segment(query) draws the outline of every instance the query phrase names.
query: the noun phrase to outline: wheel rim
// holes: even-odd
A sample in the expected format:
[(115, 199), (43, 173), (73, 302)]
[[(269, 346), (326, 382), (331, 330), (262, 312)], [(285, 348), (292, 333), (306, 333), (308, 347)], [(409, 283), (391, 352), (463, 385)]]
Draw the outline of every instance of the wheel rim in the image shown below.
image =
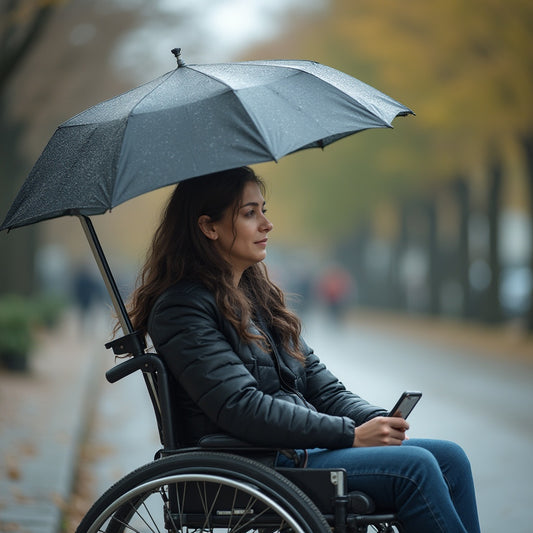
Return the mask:
[[(177, 474), (155, 479), (138, 485), (120, 497), (103, 511), (89, 529), (88, 533), (124, 531), (139, 533), (157, 533), (168, 531), (183, 533), (202, 532), (223, 533), (266, 532), (271, 533), (280, 532), (306, 533), (298, 523), (299, 517), (292, 509), (288, 509), (269, 495), (249, 483), (221, 476), (206, 474)], [(202, 510), (204, 518), (195, 518), (198, 514), (198, 505)], [(191, 497), (195, 502), (195, 512), (191, 512)], [(217, 502), (224, 502), (222, 510), (217, 509)]]

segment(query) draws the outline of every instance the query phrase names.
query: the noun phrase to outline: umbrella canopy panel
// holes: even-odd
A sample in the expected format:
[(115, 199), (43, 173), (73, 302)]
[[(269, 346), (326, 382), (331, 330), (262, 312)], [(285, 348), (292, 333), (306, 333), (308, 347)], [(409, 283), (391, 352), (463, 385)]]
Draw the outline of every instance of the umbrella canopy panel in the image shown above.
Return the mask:
[(382, 93), (346, 74), (320, 64), (308, 61), (252, 61), (239, 63), (181, 66), (155, 80), (84, 111), (59, 126), (24, 184), (0, 229), (12, 228), (64, 215), (90, 215), (99, 214), (143, 193), (193, 177), (230, 168), (278, 159), (295, 151), (315, 147), (323, 147), (341, 138), (366, 129), (389, 127), (396, 116), (412, 113), (409, 109)]

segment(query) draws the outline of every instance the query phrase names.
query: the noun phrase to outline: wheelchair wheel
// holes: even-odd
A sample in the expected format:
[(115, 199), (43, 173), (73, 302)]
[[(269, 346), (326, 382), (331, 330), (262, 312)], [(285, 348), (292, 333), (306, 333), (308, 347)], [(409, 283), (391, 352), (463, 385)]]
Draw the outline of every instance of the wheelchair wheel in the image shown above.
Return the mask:
[(322, 515), (311, 500), (299, 488), (275, 471), (256, 461), (247, 458), (224, 453), (200, 452), (186, 452), (149, 463), (126, 476), (109, 489), (91, 508), (78, 527), (77, 533), (171, 532), (176, 533), (208, 532), (213, 533), (243, 533), (247, 532), (266, 533), (284, 532), (301, 533), (329, 533), (331, 529)]

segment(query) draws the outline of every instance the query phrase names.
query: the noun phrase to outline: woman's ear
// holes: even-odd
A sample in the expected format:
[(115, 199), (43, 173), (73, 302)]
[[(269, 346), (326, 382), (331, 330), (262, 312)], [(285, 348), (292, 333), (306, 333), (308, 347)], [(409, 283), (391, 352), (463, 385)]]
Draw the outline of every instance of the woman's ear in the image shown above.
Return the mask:
[(211, 222), (211, 218), (207, 215), (203, 215), (199, 217), (198, 222), (199, 227), (206, 237), (212, 240), (218, 240), (218, 234), (216, 230), (215, 224)]

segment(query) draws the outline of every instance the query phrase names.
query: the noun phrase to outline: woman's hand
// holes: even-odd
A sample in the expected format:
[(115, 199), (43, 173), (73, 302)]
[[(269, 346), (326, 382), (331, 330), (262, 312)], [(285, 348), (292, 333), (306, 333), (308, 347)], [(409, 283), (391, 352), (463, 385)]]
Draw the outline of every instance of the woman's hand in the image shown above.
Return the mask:
[(409, 428), (409, 424), (403, 418), (395, 417), (387, 417), (379, 416), (368, 421), (355, 429), (354, 436), (353, 447), (387, 446), (396, 445), (400, 445), (407, 437), (405, 433)]

